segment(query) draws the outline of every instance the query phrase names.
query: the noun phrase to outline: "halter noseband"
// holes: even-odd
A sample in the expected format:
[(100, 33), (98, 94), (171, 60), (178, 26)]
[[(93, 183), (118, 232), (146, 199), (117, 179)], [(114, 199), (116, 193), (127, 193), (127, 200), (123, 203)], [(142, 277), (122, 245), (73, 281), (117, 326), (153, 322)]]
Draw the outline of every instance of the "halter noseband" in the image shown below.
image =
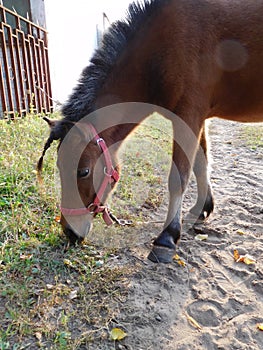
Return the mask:
[(109, 150), (104, 140), (98, 134), (96, 130), (93, 125), (89, 124), (87, 125), (91, 131), (93, 135), (93, 139), (95, 140), (97, 144), (100, 148), (104, 157), (105, 162), (104, 173), (104, 178), (100, 187), (96, 194), (94, 201), (86, 207), (80, 208), (65, 208), (61, 207), (61, 212), (65, 217), (65, 215), (70, 216), (79, 216), (87, 214), (91, 214), (95, 215), (101, 212), (104, 220), (107, 225), (112, 225), (114, 218), (110, 212), (108, 207), (101, 204), (101, 199), (108, 185), (113, 183), (117, 183), (119, 179), (119, 173), (114, 169), (109, 151)]

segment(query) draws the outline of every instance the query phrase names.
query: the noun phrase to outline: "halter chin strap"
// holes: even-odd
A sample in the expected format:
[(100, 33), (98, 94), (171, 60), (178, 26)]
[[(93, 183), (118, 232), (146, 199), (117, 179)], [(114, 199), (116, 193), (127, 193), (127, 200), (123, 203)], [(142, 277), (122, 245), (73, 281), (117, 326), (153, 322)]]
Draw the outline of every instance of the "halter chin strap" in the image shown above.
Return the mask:
[(87, 214), (91, 214), (95, 215), (102, 212), (103, 219), (107, 225), (111, 225), (115, 221), (115, 217), (111, 214), (108, 207), (101, 204), (101, 200), (105, 192), (108, 185), (113, 183), (117, 183), (119, 179), (119, 173), (114, 169), (109, 151), (109, 150), (104, 140), (98, 134), (96, 130), (93, 125), (89, 124), (87, 124), (93, 135), (94, 140), (101, 149), (102, 153), (104, 156), (105, 163), (104, 172), (104, 178), (99, 189), (96, 194), (94, 201), (87, 207), (79, 208), (65, 208), (61, 207), (61, 211), (64, 216), (79, 216)]

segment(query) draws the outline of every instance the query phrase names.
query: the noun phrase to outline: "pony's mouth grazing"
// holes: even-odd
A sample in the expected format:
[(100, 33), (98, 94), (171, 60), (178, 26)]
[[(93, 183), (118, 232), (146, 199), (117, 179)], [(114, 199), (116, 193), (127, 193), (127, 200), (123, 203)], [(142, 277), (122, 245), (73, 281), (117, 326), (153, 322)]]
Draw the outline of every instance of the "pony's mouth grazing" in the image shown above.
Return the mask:
[(70, 243), (70, 244), (74, 244), (83, 242), (85, 238), (92, 229), (92, 222), (86, 218), (79, 218), (73, 217), (66, 218), (62, 215), (62, 219), (60, 222), (62, 226), (63, 232), (68, 239)]
[(69, 225), (67, 225), (63, 230), (64, 233), (72, 245), (73, 244), (79, 243), (83, 242), (84, 238), (79, 236), (73, 231)]

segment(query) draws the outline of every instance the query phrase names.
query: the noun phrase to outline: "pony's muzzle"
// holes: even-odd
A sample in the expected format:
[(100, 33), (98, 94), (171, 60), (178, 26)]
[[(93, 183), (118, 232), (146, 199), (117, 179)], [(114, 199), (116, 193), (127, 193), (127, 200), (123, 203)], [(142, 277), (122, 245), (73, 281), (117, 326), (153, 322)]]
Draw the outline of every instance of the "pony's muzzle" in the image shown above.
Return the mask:
[(71, 228), (68, 224), (63, 230), (64, 233), (70, 242), (71, 244), (80, 243), (84, 240), (84, 237), (81, 237), (76, 234)]
[(91, 218), (87, 217), (87, 215), (79, 217), (66, 217), (62, 215), (61, 218), (61, 223), (63, 230), (64, 234), (66, 235), (70, 242), (74, 244), (82, 242), (91, 230), (92, 226)]

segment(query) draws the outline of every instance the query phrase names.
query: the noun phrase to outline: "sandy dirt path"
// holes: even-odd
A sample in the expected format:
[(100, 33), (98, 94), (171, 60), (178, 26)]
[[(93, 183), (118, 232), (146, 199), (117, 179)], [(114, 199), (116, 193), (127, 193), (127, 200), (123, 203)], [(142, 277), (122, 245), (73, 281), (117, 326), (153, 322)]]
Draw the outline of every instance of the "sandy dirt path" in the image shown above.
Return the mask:
[[(145, 233), (145, 227), (141, 229), (145, 234), (132, 248), (125, 249), (112, 264), (134, 266), (135, 272), (124, 288), (128, 295), (118, 304), (119, 310), (117, 318), (113, 320), (113, 325), (124, 328), (129, 335), (121, 342), (113, 345), (97, 344), (97, 349), (162, 350), (259, 350), (263, 349), (263, 332), (257, 329), (257, 324), (263, 322), (263, 161), (262, 147), (254, 151), (246, 146), (242, 133), (242, 125), (218, 120), (213, 120), (209, 127), (211, 142), (212, 165), (211, 178), (216, 204), (215, 211), (209, 221), (193, 230), (187, 230), (186, 226), (177, 253), (186, 264), (184, 268), (176, 262), (168, 265), (150, 263), (146, 258), (150, 248), (149, 241), (149, 230), (155, 236), (160, 228), (157, 224), (148, 225)], [(248, 265), (236, 262), (233, 257), (233, 253), (236, 248), (240, 254), (250, 254), (255, 260), (255, 264)], [(199, 242), (193, 238), (199, 233), (208, 234), (208, 239)], [(184, 205), (189, 206), (188, 199), (195, 184), (191, 184)], [(161, 208), (158, 216), (162, 217), (164, 213)]]

